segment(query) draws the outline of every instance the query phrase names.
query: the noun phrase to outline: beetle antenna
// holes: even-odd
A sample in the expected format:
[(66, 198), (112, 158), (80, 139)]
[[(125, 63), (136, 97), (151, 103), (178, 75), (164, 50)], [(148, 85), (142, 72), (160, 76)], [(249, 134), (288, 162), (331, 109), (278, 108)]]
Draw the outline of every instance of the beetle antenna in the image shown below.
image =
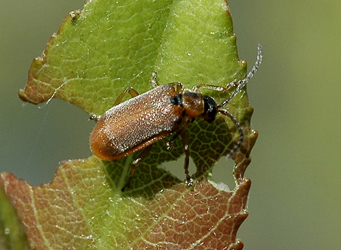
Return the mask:
[(258, 46), (258, 50), (257, 59), (254, 66), (253, 67), (246, 77), (242, 80), (240, 81), (241, 85), (240, 89), (247, 84), (256, 72), (258, 71), (259, 67), (261, 64), (263, 56), (262, 55), (262, 47), (259, 43)]
[(258, 70), (258, 69), (261, 64), (263, 56), (262, 55), (262, 47), (259, 43), (258, 45), (258, 50), (257, 59), (254, 66), (244, 79), (240, 80), (236, 83), (237, 87), (234, 91), (229, 97), (229, 98), (222, 102), (218, 107), (222, 107), (227, 105), (227, 103), (237, 95), (240, 91), (250, 80)]
[[(250, 80), (258, 70), (259, 66), (261, 65), (262, 59), (262, 47), (259, 43), (258, 46), (258, 50), (257, 59), (254, 66), (253, 66), (251, 70), (244, 79), (240, 80), (236, 83), (237, 87), (234, 91), (229, 97), (229, 98), (224, 101), (219, 105), (218, 104), (218, 108), (226, 106), (229, 101), (236, 96), (239, 92)], [(242, 144), (244, 140), (244, 133), (242, 128), (240, 124), (234, 116), (226, 110), (222, 109), (218, 109), (218, 113), (219, 112), (229, 117), (237, 128), (240, 135), (239, 140), (237, 144), (231, 151), (227, 156), (227, 158), (230, 158), (238, 151)]]
[(237, 144), (231, 151), (227, 156), (227, 158), (230, 158), (238, 151), (242, 144), (244, 140), (244, 132), (240, 124), (234, 116), (226, 110), (222, 109), (221, 109), (217, 111), (229, 117), (232, 121), (238, 130), (238, 131), (240, 135), (239, 140)]

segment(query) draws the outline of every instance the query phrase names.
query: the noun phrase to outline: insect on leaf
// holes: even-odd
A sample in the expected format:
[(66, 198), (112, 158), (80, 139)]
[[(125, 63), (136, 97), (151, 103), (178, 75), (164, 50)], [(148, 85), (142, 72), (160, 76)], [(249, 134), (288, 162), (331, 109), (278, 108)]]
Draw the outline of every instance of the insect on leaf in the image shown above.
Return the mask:
[[(59, 167), (52, 182), (36, 188), (10, 174), (1, 174), (0, 182), (16, 208), (25, 228), (31, 247), (39, 249), (48, 248), (140, 249), (144, 248), (173, 249), (223, 249), (242, 249), (243, 245), (236, 237), (238, 228), (247, 216), (246, 205), (250, 183), (244, 176), (244, 172), (250, 161), (249, 156), (258, 134), (249, 127), (252, 109), (248, 101), (245, 88), (225, 107), (242, 125), (245, 137), (242, 147), (233, 158), (236, 163), (235, 169), (236, 187), (232, 192), (224, 185), (218, 185), (206, 179), (215, 162), (228, 154), (239, 139), (239, 132), (229, 117), (219, 117), (211, 124), (199, 118), (186, 129), (190, 143), (190, 155), (198, 171), (192, 175), (197, 181), (192, 188), (160, 167), (162, 163), (175, 160), (183, 154), (181, 138), (176, 140), (173, 149), (169, 152), (166, 148), (167, 139), (155, 143), (148, 157), (137, 167), (129, 190), (122, 193), (121, 189), (126, 181), (130, 165), (139, 153), (114, 161), (102, 161), (94, 156), (84, 160), (65, 160)], [(232, 26), (232, 21), (227, 3), (219, 0), (185, 1), (113, 1), (96, 0), (86, 2), (83, 10), (72, 12), (67, 16), (56, 34), (50, 40), (42, 56), (32, 61), (27, 86), (18, 93), (22, 100), (36, 104), (50, 101), (54, 98), (60, 98), (78, 106), (90, 114), (101, 115), (112, 106), (124, 89), (133, 86), (140, 94), (152, 89), (149, 79), (155, 70), (158, 74), (158, 84), (181, 82), (186, 89), (201, 84), (224, 86), (236, 79), (242, 79), (246, 74), (246, 63), (238, 58), (236, 47), (236, 39)], [(230, 96), (232, 92), (221, 93), (207, 89), (205, 93), (220, 103)], [(183, 168), (182, 162), (173, 167)], [(233, 170), (227, 169), (226, 175)]]

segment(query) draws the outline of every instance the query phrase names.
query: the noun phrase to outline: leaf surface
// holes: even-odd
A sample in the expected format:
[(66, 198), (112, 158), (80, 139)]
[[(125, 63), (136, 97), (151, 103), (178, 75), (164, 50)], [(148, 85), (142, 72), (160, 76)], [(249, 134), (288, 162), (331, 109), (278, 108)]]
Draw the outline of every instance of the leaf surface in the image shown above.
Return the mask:
[(164, 177), (165, 181), (169, 186), (160, 191), (152, 186), (133, 192), (122, 193), (115, 188), (116, 174), (109, 172), (112, 166), (104, 166), (95, 156), (84, 161), (66, 161), (59, 167), (54, 179), (50, 184), (34, 187), (22, 180), (18, 180), (13, 174), (1, 174), (1, 183), (7, 186), (7, 191), (21, 218), (28, 234), (32, 247), (39, 249), (72, 248), (79, 249), (155, 249), (229, 249), (241, 249), (242, 243), (236, 239), (237, 230), (247, 216), (245, 208), (250, 181), (246, 180), (233, 191), (221, 190), (227, 186), (217, 187), (205, 180), (199, 182), (191, 189), (180, 183), (176, 183), (169, 177)]
[[(197, 181), (191, 188), (165, 170), (156, 167), (165, 162), (176, 160), (183, 154), (181, 138), (176, 140), (171, 152), (166, 150), (165, 139), (156, 143), (148, 156), (135, 171), (129, 190), (121, 193), (121, 188), (125, 185), (130, 165), (138, 153), (113, 162), (102, 161), (93, 156), (87, 159), (65, 161), (59, 167), (52, 182), (36, 188), (10, 174), (2, 174), (0, 180), (24, 224), (31, 247), (39, 249), (51, 248), (102, 249), (170, 249), (240, 249), (244, 246), (236, 237), (239, 226), (247, 216), (246, 205), (250, 181), (244, 177), (244, 172), (250, 161), (249, 156), (258, 134), (249, 127), (253, 108), (249, 105), (245, 88), (226, 107), (243, 126), (245, 137), (242, 147), (233, 157), (236, 163), (234, 171), (236, 186), (232, 192), (224, 185), (218, 185), (207, 180), (213, 166), (219, 158), (229, 153), (239, 139), (239, 132), (230, 119), (221, 115), (211, 124), (199, 118), (186, 129), (190, 143), (190, 155), (198, 169), (192, 176)], [(86, 3), (83, 11), (71, 12), (65, 19), (57, 34), (51, 38), (42, 56), (33, 60), (29, 73), (29, 80), (24, 90), (20, 90), (19, 95), (22, 100), (37, 104), (56, 98), (63, 99), (80, 107), (90, 114), (101, 115), (112, 106), (119, 94), (128, 87), (133, 87), (141, 94), (151, 89), (150, 78), (153, 71), (157, 71), (159, 84), (180, 81), (187, 89), (202, 83), (225, 86), (230, 82), (245, 77), (246, 63), (238, 59), (231, 18), (227, 4), (223, 1), (214, 0), (192, 1), (117, 1), (93, 0)], [(222, 93), (209, 90), (203, 92), (213, 97), (219, 103), (228, 98), (231, 92)]]

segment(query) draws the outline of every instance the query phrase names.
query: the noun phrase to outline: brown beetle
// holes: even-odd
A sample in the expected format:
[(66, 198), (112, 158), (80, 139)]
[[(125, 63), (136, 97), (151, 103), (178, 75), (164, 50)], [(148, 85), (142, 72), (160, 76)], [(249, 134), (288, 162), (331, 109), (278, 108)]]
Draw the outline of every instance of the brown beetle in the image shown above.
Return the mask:
[[(244, 134), (242, 128), (236, 118), (226, 110), (222, 109), (246, 84), (252, 77), (260, 65), (262, 60), (262, 47), (258, 44), (258, 51), (257, 60), (253, 68), (243, 80), (236, 80), (230, 83), (225, 87), (221, 87), (212, 85), (199, 85), (194, 87), (193, 90), (183, 89), (181, 83), (177, 82), (164, 85), (158, 86), (156, 82), (156, 73), (153, 73), (151, 81), (154, 87), (154, 89), (140, 95), (132, 88), (126, 89), (117, 99), (114, 106), (99, 117), (94, 116), (91, 118), (98, 121), (90, 136), (90, 141), (91, 149), (94, 155), (103, 160), (116, 160), (127, 156), (142, 149), (144, 149), (139, 156), (132, 164), (130, 170), (130, 175), (127, 183), (123, 189), (129, 186), (130, 180), (133, 175), (134, 169), (148, 154), (153, 143), (166, 137), (171, 134), (173, 134), (172, 140), (168, 142), (168, 148), (170, 148), (175, 138), (180, 135), (183, 140), (183, 145), (185, 153), (185, 167), (186, 181), (191, 185), (191, 180), (188, 169), (189, 161), (189, 148), (188, 141), (185, 130), (188, 125), (193, 122), (195, 118), (202, 117), (209, 122), (215, 120), (217, 113), (228, 116), (233, 122), (240, 133), (240, 137), (238, 142), (227, 157), (234, 155), (241, 145), (244, 139)], [(200, 87), (223, 92), (233, 87), (237, 87), (229, 98), (218, 105), (212, 97), (202, 95), (199, 91)], [(128, 92), (133, 98), (121, 103), (124, 96)]]

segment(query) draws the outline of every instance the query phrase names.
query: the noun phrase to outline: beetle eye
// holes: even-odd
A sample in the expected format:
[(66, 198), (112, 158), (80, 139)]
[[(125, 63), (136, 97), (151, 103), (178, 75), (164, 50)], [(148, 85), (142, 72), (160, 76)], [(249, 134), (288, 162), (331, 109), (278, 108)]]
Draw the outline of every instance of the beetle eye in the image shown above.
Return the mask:
[(214, 99), (208, 96), (204, 96), (204, 112), (203, 117), (206, 121), (210, 122), (214, 121), (217, 113), (217, 104)]

